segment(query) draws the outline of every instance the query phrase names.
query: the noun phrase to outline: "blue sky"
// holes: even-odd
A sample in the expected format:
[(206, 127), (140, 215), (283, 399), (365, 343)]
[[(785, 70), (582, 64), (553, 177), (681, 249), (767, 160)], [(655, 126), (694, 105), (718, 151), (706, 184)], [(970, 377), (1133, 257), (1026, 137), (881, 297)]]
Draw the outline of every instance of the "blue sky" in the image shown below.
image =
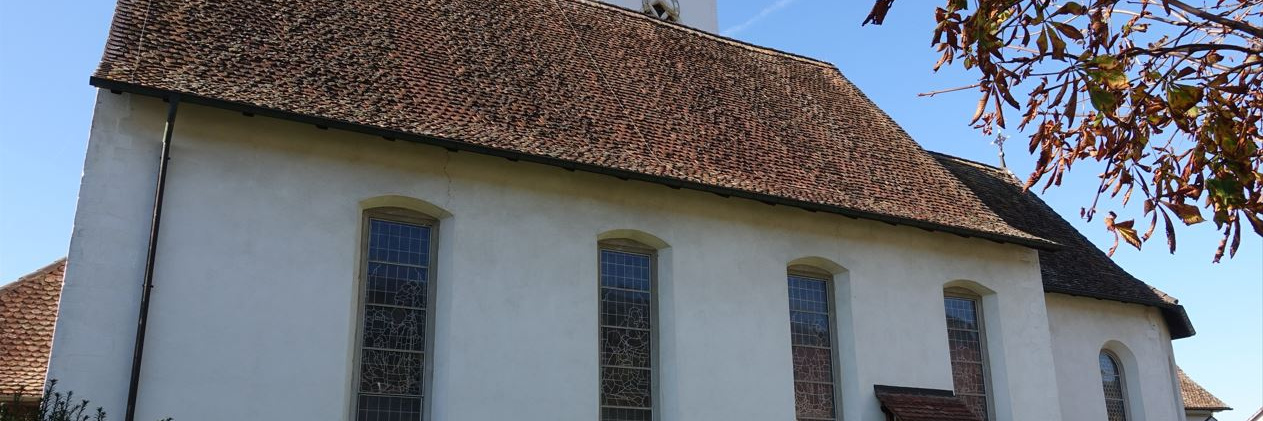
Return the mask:
[[(53, 0), (39, 1), (0, 0), (0, 99), (0, 168), (0, 283), (7, 282), (65, 255), (68, 246), (95, 92), (86, 82), (100, 56), (114, 2)], [(871, 3), (864, 1), (808, 0), (719, 0), (721, 29), (737, 39), (833, 62), (926, 148), (990, 163), (997, 163), (995, 146), (965, 123), (973, 113), (976, 97), (967, 92), (921, 99), (918, 93), (970, 84), (968, 76), (950, 69), (935, 75), (930, 69), (937, 58), (930, 46), (933, 2), (898, 1), (884, 27), (859, 27)], [(1206, 224), (1180, 231), (1180, 252), (1169, 256), (1160, 239), (1143, 252), (1121, 247), (1115, 259), (1136, 276), (1181, 299), (1199, 332), (1196, 336), (1174, 342), (1178, 362), (1189, 374), (1236, 409), (1217, 417), (1223, 421), (1242, 421), (1263, 404), (1263, 251), (1259, 237), (1247, 236), (1237, 258), (1218, 265), (1209, 262), (1218, 238), (1211, 224)], [(1042, 194), (1047, 201), (1098, 245), (1108, 247), (1112, 239), (1097, 220), (1090, 223), (1078, 219), (1079, 208), (1091, 202), (1095, 168), (1081, 165), (1063, 187)], [(1014, 139), (1008, 148), (1009, 166), (1024, 177), (1032, 166), (1021, 133), (1009, 133)]]

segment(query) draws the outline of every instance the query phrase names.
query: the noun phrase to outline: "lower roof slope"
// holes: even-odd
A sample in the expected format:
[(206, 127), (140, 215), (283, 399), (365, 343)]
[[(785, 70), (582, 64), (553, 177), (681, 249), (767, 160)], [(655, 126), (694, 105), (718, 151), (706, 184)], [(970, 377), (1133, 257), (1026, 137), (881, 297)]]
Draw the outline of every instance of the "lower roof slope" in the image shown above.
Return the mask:
[(894, 416), (896, 420), (903, 421), (982, 421), (982, 417), (976, 414), (958, 397), (952, 391), (875, 385), (875, 394), (881, 405), (883, 412)]
[(946, 168), (977, 194), (977, 196), (1010, 225), (1059, 244), (1063, 247), (1055, 252), (1039, 251), (1040, 264), (1045, 291), (1146, 305), (1161, 309), (1174, 339), (1192, 336), (1195, 331), (1183, 307), (1172, 297), (1132, 276), (1086, 238), (1067, 221), (1032, 192), (1023, 191), (1022, 183), (1006, 170), (948, 155), (931, 153)]
[(6, 399), (20, 392), (24, 396), (39, 396), (43, 392), (60, 297), (67, 260), (63, 258), (0, 288), (0, 397)]
[(120, 0), (94, 84), (108, 89), (160, 96), (180, 92), (185, 100), (497, 155), (648, 180), (848, 215), (1044, 248), (1056, 246), (1006, 223), (930, 157), (905, 132), (834, 67), (818, 61), (753, 46), (665, 22), (624, 9), (585, 0), (425, 0), (396, 1), (342, 0)]
[(1186, 410), (1223, 411), (1233, 409), (1224, 402), (1212, 394), (1200, 385), (1194, 381), (1181, 369), (1177, 366), (1177, 372), (1184, 406)]

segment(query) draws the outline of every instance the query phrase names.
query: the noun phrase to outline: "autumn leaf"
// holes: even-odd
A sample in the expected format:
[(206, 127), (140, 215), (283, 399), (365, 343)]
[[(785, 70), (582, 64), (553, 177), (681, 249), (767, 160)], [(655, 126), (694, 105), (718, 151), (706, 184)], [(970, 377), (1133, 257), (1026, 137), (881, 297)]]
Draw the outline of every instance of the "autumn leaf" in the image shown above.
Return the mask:
[(1169, 202), (1163, 202), (1163, 205), (1177, 215), (1185, 225), (1193, 225), (1206, 221), (1202, 216), (1198, 207), (1181, 203)]

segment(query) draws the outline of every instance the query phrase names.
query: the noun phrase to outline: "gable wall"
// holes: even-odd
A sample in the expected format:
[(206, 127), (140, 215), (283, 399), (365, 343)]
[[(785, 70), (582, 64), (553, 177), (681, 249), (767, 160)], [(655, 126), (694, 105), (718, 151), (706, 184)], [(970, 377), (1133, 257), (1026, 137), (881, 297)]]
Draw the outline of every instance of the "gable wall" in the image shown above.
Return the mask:
[(1159, 310), (1139, 305), (1057, 294), (1048, 294), (1046, 300), (1057, 370), (1057, 386), (1065, 419), (1106, 419), (1104, 396), (1097, 357), (1102, 348), (1111, 350), (1122, 360), (1129, 410), (1129, 421), (1153, 421), (1183, 419), (1183, 409), (1176, 381), (1170, 336)]
[[(970, 280), (996, 292), (984, 305), (999, 420), (1058, 420), (1062, 409), (1049, 386), (1057, 382), (1035, 252), (1025, 248), (654, 185), (347, 133), (185, 104), (176, 126), (137, 419), (172, 416), (181, 421), (236, 419), (338, 419), (349, 412), (361, 200), (396, 194), (428, 201), (452, 214), (440, 222), (438, 245), (435, 374), (429, 400), (435, 420), (595, 420), (598, 402), (596, 240), (605, 231), (636, 228), (670, 244), (659, 256), (660, 412), (663, 420), (767, 420), (792, 418), (793, 399), (785, 267), (791, 260), (818, 255), (846, 267), (849, 280), (836, 287), (845, 420), (881, 419), (872, 384), (945, 389), (952, 388), (942, 304), (942, 285), (955, 280)], [(164, 106), (158, 99), (104, 93), (98, 97), (50, 373), (68, 389), (119, 414), (125, 397)]]

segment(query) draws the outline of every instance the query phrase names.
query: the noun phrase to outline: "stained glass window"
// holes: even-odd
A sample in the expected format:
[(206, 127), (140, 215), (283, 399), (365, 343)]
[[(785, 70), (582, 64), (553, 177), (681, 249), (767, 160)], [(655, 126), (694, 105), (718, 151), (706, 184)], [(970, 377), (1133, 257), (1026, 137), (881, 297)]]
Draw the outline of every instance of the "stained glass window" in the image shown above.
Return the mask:
[(979, 308), (979, 302), (975, 297), (947, 296), (945, 300), (945, 307), (951, 364), (956, 394), (977, 414), (989, 421), (989, 389), (985, 359), (986, 352), (983, 337), (984, 333)]
[(426, 354), (425, 342), (431, 242), (431, 226), (382, 219), (370, 218), (368, 222), (368, 251), (363, 287), (360, 333), (359, 378), (357, 388), (356, 421), (417, 421), (422, 419), (424, 365)]
[(1102, 351), (1099, 355), (1099, 362), (1105, 399), (1108, 421), (1126, 421), (1126, 404), (1124, 391), (1123, 374), (1117, 361), (1108, 351)]
[(810, 420), (835, 420), (837, 414), (831, 327), (831, 315), (827, 280), (810, 277), (790, 275), (788, 279), (791, 328), (791, 340), (793, 360), (796, 419), (801, 421)]
[(601, 421), (652, 421), (653, 313), (653, 259), (651, 254), (603, 248), (600, 252), (600, 309)]

